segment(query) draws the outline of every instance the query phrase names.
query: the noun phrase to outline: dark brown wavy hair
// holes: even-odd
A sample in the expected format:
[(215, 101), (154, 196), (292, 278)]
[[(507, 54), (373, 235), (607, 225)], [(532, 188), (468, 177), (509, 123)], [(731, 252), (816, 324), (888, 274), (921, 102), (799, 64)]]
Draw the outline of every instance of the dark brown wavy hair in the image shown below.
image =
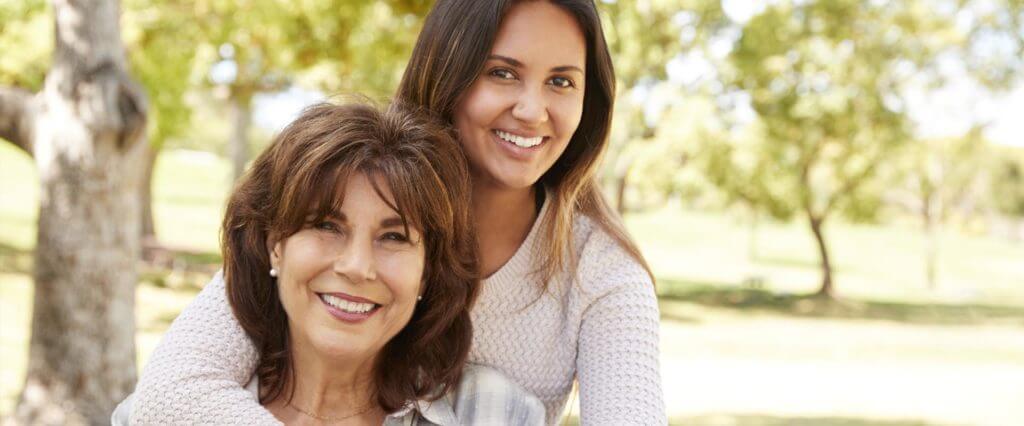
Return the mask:
[[(586, 40), (586, 80), (582, 118), (564, 153), (540, 178), (539, 185), (550, 191), (549, 208), (543, 222), (546, 238), (541, 265), (537, 265), (546, 283), (564, 266), (575, 268), (569, 261), (575, 258), (573, 243), (573, 220), (578, 212), (592, 219), (653, 276), (639, 249), (630, 237), (616, 211), (610, 207), (601, 191), (595, 175), (607, 145), (616, 89), (614, 69), (604, 36), (600, 17), (593, 0), (549, 0), (551, 4), (558, 6), (575, 18)], [(402, 101), (422, 107), (437, 114), (451, 125), (455, 110), (462, 97), (482, 72), (503, 19), (510, 8), (520, 0), (438, 0), (427, 17), (396, 95)]]
[(259, 351), (258, 374), (261, 404), (280, 398), (294, 380), (287, 315), (280, 301), (274, 279), (268, 273), (271, 266), (267, 247), (328, 216), (339, 207), (346, 178), (360, 172), (387, 186), (394, 199), (381, 198), (399, 213), (405, 225), (421, 231), (425, 245), (424, 292), (408, 324), (382, 348), (374, 367), (377, 403), (391, 412), (416, 399), (437, 399), (457, 386), (470, 348), (472, 333), (469, 311), (477, 293), (480, 280), (475, 238), (469, 211), (470, 182), (464, 155), (449, 129), (423, 112), (395, 104), (384, 110), (363, 104), (334, 105), (322, 104), (308, 108), (280, 134), (247, 171), (230, 197), (222, 227), (222, 245), (227, 296), (236, 317)]

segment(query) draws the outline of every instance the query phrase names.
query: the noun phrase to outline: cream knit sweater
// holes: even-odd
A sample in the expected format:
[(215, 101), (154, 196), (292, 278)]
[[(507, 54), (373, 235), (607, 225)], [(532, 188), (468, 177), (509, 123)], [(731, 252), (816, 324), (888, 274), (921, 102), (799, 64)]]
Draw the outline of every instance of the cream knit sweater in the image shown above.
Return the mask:
[[(539, 219), (520, 248), (502, 268), (482, 283), (482, 291), (472, 313), (475, 336), (469, 362), (494, 367), (543, 401), (549, 425), (557, 423), (571, 391), (574, 379), (578, 380), (582, 425), (659, 425), (667, 423), (659, 371), (658, 309), (653, 285), (641, 266), (590, 220), (579, 216), (574, 223), (574, 237), (579, 259), (575, 275), (563, 274), (551, 282), (545, 294), (534, 274), (542, 241)], [(136, 388), (132, 424), (277, 424), (276, 420), (243, 386), (253, 374), (257, 361), (257, 351), (236, 321), (226, 300), (224, 282), (218, 274), (174, 322), (153, 353)]]

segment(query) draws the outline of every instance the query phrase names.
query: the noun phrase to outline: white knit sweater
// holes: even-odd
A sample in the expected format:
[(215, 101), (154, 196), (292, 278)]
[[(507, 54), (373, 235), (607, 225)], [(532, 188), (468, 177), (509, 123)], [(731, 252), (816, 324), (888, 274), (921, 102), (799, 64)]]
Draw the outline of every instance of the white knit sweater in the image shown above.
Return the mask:
[[(539, 219), (520, 248), (502, 268), (482, 283), (482, 291), (472, 313), (474, 336), (470, 362), (494, 367), (541, 399), (545, 405), (548, 424), (557, 423), (570, 394), (574, 378), (579, 381), (581, 420), (582, 425), (659, 425), (667, 423), (659, 371), (658, 307), (653, 285), (643, 269), (615, 241), (587, 218), (578, 217), (574, 224), (574, 238), (579, 258), (575, 275), (563, 274), (551, 282), (544, 294), (535, 271), (542, 242)], [(132, 424), (212, 423), (221, 424), (277, 424), (276, 419), (242, 387), (252, 375), (257, 362), (257, 351), (233, 316), (226, 299), (223, 280), (218, 275), (173, 323), (152, 355), (137, 386)]]

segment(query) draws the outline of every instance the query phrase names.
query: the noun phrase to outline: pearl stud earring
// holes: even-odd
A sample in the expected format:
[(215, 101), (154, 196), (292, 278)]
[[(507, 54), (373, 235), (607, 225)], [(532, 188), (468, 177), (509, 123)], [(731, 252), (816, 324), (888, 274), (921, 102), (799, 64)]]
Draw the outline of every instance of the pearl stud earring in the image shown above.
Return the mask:
[(271, 268), (269, 272), (270, 276), (274, 277), (278, 277), (278, 270), (275, 268)]

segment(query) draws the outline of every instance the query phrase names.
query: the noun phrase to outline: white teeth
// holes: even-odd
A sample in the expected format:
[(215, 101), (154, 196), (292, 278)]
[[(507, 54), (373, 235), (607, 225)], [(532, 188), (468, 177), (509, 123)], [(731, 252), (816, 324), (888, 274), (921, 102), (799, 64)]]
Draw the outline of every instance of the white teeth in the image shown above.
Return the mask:
[(332, 306), (344, 311), (351, 313), (364, 313), (373, 309), (375, 305), (371, 303), (358, 303), (349, 301), (327, 294), (322, 294), (322, 300), (323, 300)]
[(522, 137), (495, 129), (495, 134), (504, 140), (521, 147), (527, 148), (535, 146), (539, 144), (543, 141), (543, 137), (541, 136), (529, 138)]

